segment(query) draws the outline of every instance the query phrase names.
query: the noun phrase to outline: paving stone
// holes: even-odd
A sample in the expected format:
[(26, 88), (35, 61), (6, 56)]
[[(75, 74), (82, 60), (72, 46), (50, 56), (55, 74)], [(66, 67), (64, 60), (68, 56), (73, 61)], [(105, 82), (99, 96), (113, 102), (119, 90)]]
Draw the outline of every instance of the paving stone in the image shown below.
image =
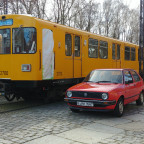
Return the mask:
[(85, 126), (83, 126), (83, 128), (91, 130), (98, 132), (101, 132), (105, 134), (105, 133), (108, 134), (106, 133), (112, 134), (116, 134), (124, 132), (124, 130), (116, 128), (109, 126), (104, 125), (96, 123), (93, 124)]
[(12, 144), (21, 144), (30, 142), (34, 142), (38, 140), (45, 141), (49, 140), (49, 143), (55, 144), (60, 142), (55, 141), (57, 140), (61, 142), (61, 144), (65, 143), (69, 144), (79, 144), (79, 143), (83, 144), (87, 143), (96, 144), (126, 144), (132, 143), (140, 144), (144, 143), (144, 112), (144, 106), (138, 107), (134, 104), (131, 104), (125, 107), (125, 112), (123, 118), (117, 118), (112, 115), (108, 113), (83, 112), (77, 114), (73, 113), (69, 110), (67, 105), (63, 102), (59, 102), (36, 107), (24, 109), (7, 113), (0, 114), (0, 143), (5, 144), (9, 143)]
[(63, 137), (63, 138), (72, 140), (88, 144), (90, 144), (98, 142), (101, 140), (112, 136), (114, 134), (105, 133), (105, 134), (101, 132), (97, 132), (93, 130), (90, 130), (82, 128), (76, 128), (78, 129), (74, 129), (57, 135), (58, 136)]
[(24, 143), (26, 144), (73, 144), (73, 141), (66, 139), (56, 136), (52, 135), (48, 135), (50, 136), (47, 136), (37, 139)]
[(133, 120), (124, 119), (123, 117), (121, 118), (112, 118), (104, 119), (96, 121), (98, 123), (106, 125), (113, 126), (127, 123), (131, 122)]
[(143, 121), (144, 123), (144, 115), (142, 114), (131, 114), (133, 115), (123, 116), (124, 119), (126, 119), (134, 121)]
[(132, 122), (130, 123), (124, 124), (116, 126), (118, 128), (125, 129), (123, 130), (136, 131), (143, 131), (144, 129), (144, 123), (140, 122)]

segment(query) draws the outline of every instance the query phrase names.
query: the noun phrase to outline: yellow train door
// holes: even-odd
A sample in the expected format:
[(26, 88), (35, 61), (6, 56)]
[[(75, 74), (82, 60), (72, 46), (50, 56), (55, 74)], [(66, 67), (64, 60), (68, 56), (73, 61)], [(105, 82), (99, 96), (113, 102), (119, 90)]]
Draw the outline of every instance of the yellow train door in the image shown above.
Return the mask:
[(113, 43), (112, 46), (112, 64), (113, 68), (121, 68), (121, 61), (120, 48), (120, 44), (117, 44)]
[(82, 77), (82, 63), (81, 48), (81, 37), (77, 35), (74, 35), (73, 38), (73, 76), (74, 78), (78, 78)]

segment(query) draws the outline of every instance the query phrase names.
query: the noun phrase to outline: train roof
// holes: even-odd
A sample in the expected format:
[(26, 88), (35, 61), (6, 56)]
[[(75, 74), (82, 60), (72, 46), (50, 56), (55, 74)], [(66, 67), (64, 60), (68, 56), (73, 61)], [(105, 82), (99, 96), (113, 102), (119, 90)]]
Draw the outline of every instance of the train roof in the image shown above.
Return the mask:
[[(70, 30), (77, 31), (87, 35), (91, 35), (90, 34), (94, 36), (96, 36), (107, 39), (114, 40), (118, 42), (122, 42), (127, 44), (131, 44), (137, 46), (139, 45), (125, 41), (121, 41), (123, 40), (116, 39), (109, 37), (94, 33), (85, 31), (83, 30), (81, 30), (77, 28), (75, 28), (68, 26), (60, 24), (46, 20), (45, 20), (38, 18), (31, 16), (33, 15), (25, 14), (8, 14), (8, 16), (18, 16), (29, 17), (35, 19), (37, 21), (42, 21), (46, 23), (48, 23), (54, 26), (61, 28), (66, 28)], [(3, 15), (1, 16), (5, 16), (7, 15)]]
[(137, 46), (139, 45), (125, 41), (121, 41), (123, 40), (116, 39), (109, 37), (94, 33), (85, 31), (84, 30), (80, 30), (80, 29), (68, 26), (60, 24), (46, 20), (44, 20), (37, 18), (36, 19), (42, 20), (42, 21), (47, 22), (55, 26), (62, 27), (62, 28), (66, 28), (76, 31), (78, 31), (85, 34), (90, 35), (91, 34), (92, 35), (99, 36), (99, 37), (108, 39), (113, 40), (120, 42), (121, 42), (134, 45)]

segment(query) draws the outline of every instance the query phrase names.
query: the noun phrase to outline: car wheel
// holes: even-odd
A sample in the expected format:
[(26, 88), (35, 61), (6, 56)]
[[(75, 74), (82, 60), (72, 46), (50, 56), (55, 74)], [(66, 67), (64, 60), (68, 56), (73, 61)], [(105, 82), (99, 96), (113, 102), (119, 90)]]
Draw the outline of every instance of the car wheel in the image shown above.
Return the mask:
[(121, 117), (123, 115), (124, 109), (124, 102), (122, 98), (120, 98), (117, 103), (115, 108), (114, 113), (117, 117)]
[(143, 105), (144, 99), (143, 93), (141, 92), (139, 96), (138, 100), (136, 100), (136, 104), (139, 105)]
[(78, 113), (81, 112), (77, 109), (70, 108), (71, 111), (75, 113)]

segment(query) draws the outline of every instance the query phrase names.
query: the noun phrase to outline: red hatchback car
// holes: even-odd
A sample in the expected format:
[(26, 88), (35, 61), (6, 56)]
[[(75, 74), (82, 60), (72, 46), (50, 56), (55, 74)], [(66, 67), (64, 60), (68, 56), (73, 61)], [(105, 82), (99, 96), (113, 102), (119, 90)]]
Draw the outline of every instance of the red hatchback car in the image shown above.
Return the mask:
[(137, 106), (138, 105), (142, 105), (143, 103), (143, 91), (144, 87), (143, 84), (143, 80), (137, 72), (131, 69), (97, 69), (89, 73), (89, 75), (85, 78), (83, 82), (72, 87), (67, 90), (65, 100), (68, 104), (72, 112), (78, 112), (81, 110), (102, 111), (114, 111), (115, 115), (118, 116), (122, 116), (124, 108), (124, 104), (125, 105), (134, 101), (136, 101)]

